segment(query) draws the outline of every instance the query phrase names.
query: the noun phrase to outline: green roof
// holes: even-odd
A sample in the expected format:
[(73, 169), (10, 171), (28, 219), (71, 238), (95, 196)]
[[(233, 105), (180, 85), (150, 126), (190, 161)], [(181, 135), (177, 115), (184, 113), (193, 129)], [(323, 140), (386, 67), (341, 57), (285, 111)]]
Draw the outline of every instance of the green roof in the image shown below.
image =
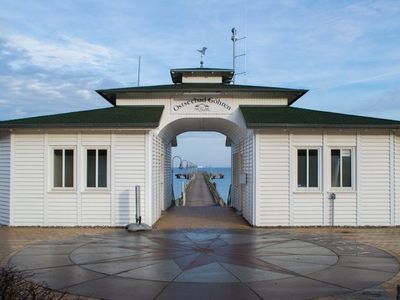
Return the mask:
[(250, 128), (277, 127), (313, 127), (348, 128), (393, 128), (400, 129), (400, 121), (367, 117), (329, 112), (290, 107), (252, 106), (239, 106), (242, 112), (247, 125)]
[(274, 87), (243, 85), (238, 85), (215, 83), (183, 83), (181, 84), (160, 85), (152, 86), (147, 86), (133, 87), (110, 89), (103, 89), (95, 91), (98, 93), (108, 101), (114, 105), (116, 104), (117, 95), (129, 93), (131, 94), (140, 93), (165, 93), (188, 92), (194, 93), (199, 92), (244, 93), (267, 93), (276, 96), (289, 98), (289, 106), (308, 91), (303, 89), (294, 89)]
[(164, 106), (120, 106), (115, 107), (98, 109), (51, 115), (27, 118), (5, 121), (0, 121), (0, 128), (33, 128), (66, 127), (70, 128), (75, 127), (84, 128), (88, 127), (107, 128), (111, 127), (126, 128), (157, 128), (164, 108)]

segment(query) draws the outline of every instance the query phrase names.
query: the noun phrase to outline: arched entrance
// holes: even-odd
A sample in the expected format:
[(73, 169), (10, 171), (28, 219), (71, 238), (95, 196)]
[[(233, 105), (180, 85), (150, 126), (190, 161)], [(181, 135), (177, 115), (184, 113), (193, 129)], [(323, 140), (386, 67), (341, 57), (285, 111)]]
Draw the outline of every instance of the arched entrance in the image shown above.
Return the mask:
[(247, 129), (243, 119), (240, 115), (225, 115), (221, 116), (209, 115), (193, 115), (189, 116), (164, 116), (166, 120), (162, 120), (161, 126), (154, 132), (153, 143), (153, 166), (157, 166), (153, 169), (153, 219), (158, 220), (162, 210), (168, 209), (172, 202), (172, 184), (173, 182), (171, 166), (171, 148), (176, 141), (176, 138), (179, 134), (192, 131), (200, 131), (204, 132), (211, 131), (218, 132), (226, 136), (226, 146), (231, 147), (232, 174), (231, 201), (230, 205), (240, 212), (248, 222), (252, 224), (253, 212), (253, 193), (252, 180), (253, 160), (250, 156), (253, 152), (252, 148), (253, 142), (253, 133)]

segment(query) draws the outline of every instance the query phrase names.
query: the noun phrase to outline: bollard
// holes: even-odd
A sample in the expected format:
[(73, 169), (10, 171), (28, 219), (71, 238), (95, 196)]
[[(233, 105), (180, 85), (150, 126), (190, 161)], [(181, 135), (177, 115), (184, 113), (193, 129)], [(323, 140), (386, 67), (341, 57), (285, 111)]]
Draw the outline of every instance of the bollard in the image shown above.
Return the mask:
[(137, 224), (141, 224), (140, 206), (140, 187), (138, 184), (136, 187), (135, 185), (135, 190), (136, 208), (136, 222)]

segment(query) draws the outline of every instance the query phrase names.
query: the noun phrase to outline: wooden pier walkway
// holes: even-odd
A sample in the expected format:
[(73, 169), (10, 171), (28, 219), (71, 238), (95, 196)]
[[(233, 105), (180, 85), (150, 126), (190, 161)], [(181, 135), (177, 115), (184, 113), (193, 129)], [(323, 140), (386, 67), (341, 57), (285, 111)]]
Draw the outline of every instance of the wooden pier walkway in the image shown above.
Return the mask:
[(155, 229), (161, 230), (166, 229), (170, 230), (171, 229), (213, 228), (226, 229), (246, 229), (250, 228), (248, 224), (241, 216), (237, 215), (231, 207), (225, 206), (217, 206), (209, 189), (202, 173), (196, 173), (194, 178), (187, 190), (187, 195), (186, 206), (174, 206), (167, 210), (153, 227)]
[(204, 177), (202, 173), (195, 173), (194, 178), (187, 189), (186, 198), (186, 206), (211, 206), (215, 205), (213, 197), (208, 187)]

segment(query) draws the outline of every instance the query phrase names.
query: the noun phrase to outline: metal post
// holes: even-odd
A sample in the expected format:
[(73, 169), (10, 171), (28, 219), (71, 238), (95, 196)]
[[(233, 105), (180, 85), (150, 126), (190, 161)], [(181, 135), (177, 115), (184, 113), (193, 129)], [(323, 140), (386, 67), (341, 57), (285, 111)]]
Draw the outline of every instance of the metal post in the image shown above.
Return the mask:
[(336, 198), (336, 194), (334, 193), (330, 193), (329, 195), (329, 199), (331, 202), (331, 226), (334, 226), (334, 203)]
[(182, 188), (181, 186), (182, 190), (182, 206), (185, 206), (186, 199), (185, 186), (185, 181), (182, 181)]
[(141, 220), (140, 209), (141, 211), (140, 204), (140, 186), (138, 185), (135, 186), (135, 190), (136, 208), (136, 222), (137, 224), (141, 224)]
[[(233, 56), (232, 66), (233, 72), (235, 72), (235, 68), (236, 52), (235, 47), (236, 49), (236, 44), (237, 38), (236, 36), (237, 32), (235, 28), (232, 28), (231, 33), (232, 31), (232, 35), (231, 39), (233, 43)], [(235, 83), (235, 75), (234, 73), (232, 80), (233, 84)]]
[(138, 61), (138, 68), (137, 81), (137, 85), (139, 88), (140, 84), (140, 80), (141, 64), (141, 56), (139, 56)]

